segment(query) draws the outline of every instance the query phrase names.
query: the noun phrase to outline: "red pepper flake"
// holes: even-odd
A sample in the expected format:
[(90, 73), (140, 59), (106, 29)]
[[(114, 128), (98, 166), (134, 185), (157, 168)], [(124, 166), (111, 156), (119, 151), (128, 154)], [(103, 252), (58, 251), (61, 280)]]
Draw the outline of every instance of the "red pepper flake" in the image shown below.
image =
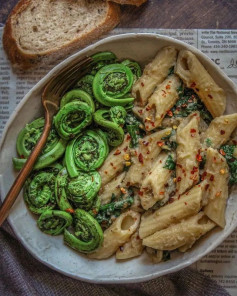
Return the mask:
[(141, 81), (141, 86), (144, 87), (144, 83), (142, 82)]
[(70, 208), (67, 208), (65, 211), (69, 213), (74, 214), (75, 213), (74, 209)]
[(180, 176), (177, 178), (177, 182), (180, 182), (182, 178)]
[(209, 187), (209, 184), (206, 184), (205, 187), (206, 192), (207, 191)]
[(212, 95), (208, 94), (208, 97), (211, 99), (213, 99)]
[(178, 195), (178, 201), (180, 199), (181, 195)]
[(182, 165), (180, 164), (176, 164), (178, 167), (182, 169)]
[(150, 143), (146, 141), (142, 141), (142, 142), (144, 146), (148, 146), (149, 144)]
[(194, 128), (190, 129), (190, 133), (196, 133), (196, 129), (192, 129)]
[(199, 92), (199, 88), (195, 88), (196, 91)]
[(151, 106), (147, 106), (146, 109), (146, 111), (150, 111), (151, 110)]
[(200, 162), (202, 161), (202, 156), (199, 154), (197, 154), (196, 157), (197, 161)]
[(170, 85), (166, 85), (166, 89), (170, 89), (172, 87)]
[(195, 81), (194, 83), (193, 81), (190, 86), (192, 88), (194, 88), (196, 85)]
[(103, 173), (108, 174), (108, 172), (106, 171)]
[(201, 180), (204, 180), (207, 174), (207, 172), (204, 172), (201, 177)]
[(21, 160), (22, 159), (25, 159), (25, 156), (24, 155), (20, 155)]
[(139, 234), (138, 236), (137, 234), (136, 239), (139, 240), (140, 238)]
[(164, 145), (164, 142), (160, 141), (158, 141), (157, 144), (160, 148), (161, 147)]
[(171, 117), (173, 116), (173, 113), (170, 109), (168, 112), (167, 110), (167, 115)]
[(158, 193), (160, 194), (158, 195), (164, 195), (164, 192), (162, 191)]
[(143, 112), (143, 109), (139, 109), (138, 112), (141, 116)]
[(150, 154), (150, 153), (149, 149), (146, 153), (146, 154)]
[(152, 127), (155, 127), (155, 123), (153, 121), (149, 122), (151, 123)]
[(181, 107), (186, 108), (187, 106), (187, 104), (182, 104)]
[(214, 175), (211, 175), (210, 180), (210, 181), (214, 181)]
[(226, 155), (226, 154), (223, 149), (220, 149), (220, 154), (224, 156)]
[(237, 145), (237, 141), (236, 140), (232, 140), (233, 144), (236, 145)]
[(170, 197), (168, 202), (171, 203), (175, 202), (174, 201), (174, 198)]
[(128, 134), (126, 138), (127, 141), (131, 139), (131, 136)]
[(220, 130), (220, 134), (223, 135), (225, 134), (225, 131), (224, 130)]
[(140, 153), (139, 152), (138, 158), (139, 162), (143, 164), (143, 155)]
[(141, 196), (143, 196), (144, 192), (142, 191), (138, 191), (138, 195)]
[(113, 166), (113, 163), (111, 161), (110, 165)]
[(116, 170), (118, 168), (114, 166), (113, 169)]
[(187, 202), (184, 202), (185, 205), (187, 205)]
[(114, 155), (118, 155), (122, 153), (121, 152), (119, 149), (117, 149), (114, 154)]
[(124, 149), (123, 148), (124, 152), (126, 152), (128, 148), (128, 146), (127, 145)]

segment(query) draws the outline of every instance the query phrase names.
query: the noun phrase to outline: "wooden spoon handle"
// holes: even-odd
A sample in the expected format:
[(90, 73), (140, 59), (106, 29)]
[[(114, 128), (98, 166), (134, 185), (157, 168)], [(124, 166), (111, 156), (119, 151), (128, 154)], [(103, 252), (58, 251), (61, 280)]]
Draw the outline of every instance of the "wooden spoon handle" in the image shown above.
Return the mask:
[(51, 128), (52, 122), (52, 117), (46, 112), (44, 129), (40, 138), (35, 147), (31, 153), (24, 166), (21, 170), (10, 189), (5, 198), (0, 209), (0, 227), (7, 217), (10, 211), (10, 210), (14, 203), (24, 184), (27, 178), (32, 170), (34, 165), (46, 142)]

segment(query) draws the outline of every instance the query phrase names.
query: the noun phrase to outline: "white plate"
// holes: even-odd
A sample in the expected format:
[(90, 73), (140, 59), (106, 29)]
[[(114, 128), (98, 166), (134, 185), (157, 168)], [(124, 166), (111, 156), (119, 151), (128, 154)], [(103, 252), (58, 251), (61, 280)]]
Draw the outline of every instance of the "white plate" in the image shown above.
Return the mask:
[[(30, 214), (25, 205), (21, 193), (14, 206), (8, 219), (15, 233), (20, 241), (31, 254), (40, 261), (51, 268), (71, 277), (89, 282), (100, 283), (126, 283), (146, 281), (168, 273), (177, 271), (195, 262), (219, 245), (237, 226), (237, 190), (232, 190), (228, 203), (226, 213), (226, 226), (224, 230), (217, 228), (211, 232), (197, 243), (191, 250), (186, 253), (175, 254), (174, 259), (158, 264), (153, 264), (144, 256), (123, 262), (116, 262), (114, 257), (101, 261), (89, 260), (86, 257), (75, 252), (63, 244), (63, 240), (62, 236), (56, 237), (49, 236), (39, 231), (37, 227), (35, 218)], [(196, 49), (184, 43), (171, 38), (157, 35), (143, 33), (145, 34), (127, 34), (110, 37), (96, 43), (90, 46), (67, 59), (61, 63), (46, 75), (23, 99), (11, 116), (4, 131), (1, 145), (0, 166), (1, 195), (3, 200), (3, 198), (10, 187), (16, 175), (13, 169), (11, 158), (16, 155), (16, 151), (15, 147), (17, 134), (23, 128), (25, 124), (43, 114), (40, 99), (43, 87), (50, 77), (63, 67), (70, 61), (78, 56), (90, 55), (100, 51), (112, 51), (120, 58), (129, 58), (137, 61), (144, 65), (153, 58), (159, 49), (165, 46), (173, 45), (179, 48), (186, 48), (193, 51), (213, 77), (216, 82), (226, 91), (227, 97), (227, 113), (237, 112), (237, 88), (229, 78), (208, 58)]]

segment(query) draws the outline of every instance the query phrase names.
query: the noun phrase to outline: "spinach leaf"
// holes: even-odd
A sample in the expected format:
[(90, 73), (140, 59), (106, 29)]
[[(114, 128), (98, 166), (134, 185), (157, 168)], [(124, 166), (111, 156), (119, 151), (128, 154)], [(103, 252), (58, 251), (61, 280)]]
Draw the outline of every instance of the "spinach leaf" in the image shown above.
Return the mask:
[(221, 146), (221, 148), (224, 152), (225, 153), (224, 157), (226, 158), (227, 163), (229, 167), (230, 172), (230, 176), (229, 183), (232, 184), (237, 184), (237, 158), (233, 156), (234, 152), (234, 151), (237, 147), (237, 145), (223, 145), (225, 146)]
[(171, 154), (169, 154), (165, 163), (164, 169), (165, 168), (167, 168), (169, 170), (174, 170), (176, 166), (176, 164), (173, 159)]

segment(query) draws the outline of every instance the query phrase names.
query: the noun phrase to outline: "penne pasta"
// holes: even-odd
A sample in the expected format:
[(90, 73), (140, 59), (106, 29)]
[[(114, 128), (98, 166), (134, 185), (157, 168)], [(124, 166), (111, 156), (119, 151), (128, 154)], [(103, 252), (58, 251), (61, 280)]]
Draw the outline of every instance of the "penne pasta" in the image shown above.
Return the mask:
[(147, 104), (141, 112), (138, 111), (138, 113), (143, 114), (143, 120), (146, 130), (150, 131), (160, 126), (162, 121), (167, 113), (174, 105), (179, 97), (178, 92), (178, 88), (180, 87), (181, 83), (180, 79), (175, 75), (171, 75), (160, 84), (148, 100)]
[(143, 239), (143, 245), (156, 249), (161, 250), (174, 250), (183, 246), (186, 248), (190, 248), (194, 243), (198, 239), (216, 226), (216, 224), (206, 217), (204, 213), (202, 211), (196, 215), (183, 220), (176, 224), (174, 224), (165, 229), (163, 229)]
[(156, 161), (153, 165), (150, 171), (147, 175), (142, 183), (140, 190), (140, 194), (141, 204), (144, 209), (147, 210), (153, 206), (156, 202), (163, 199), (164, 198), (165, 190), (165, 185), (170, 177), (172, 173), (172, 171), (166, 168), (165, 169), (165, 164), (168, 157), (168, 153), (161, 153), (158, 157)]
[(142, 244), (142, 241), (139, 236), (138, 231), (136, 231), (131, 237), (129, 241), (124, 244), (123, 246), (119, 247), (116, 253), (116, 259), (121, 260), (123, 260), (135, 257), (141, 255), (143, 251), (144, 247)]
[(168, 75), (171, 68), (175, 65), (177, 57), (177, 51), (174, 47), (168, 46), (170, 47), (165, 47), (160, 50), (157, 54), (153, 61), (146, 65), (142, 75), (137, 81), (134, 85), (132, 90), (132, 94), (136, 99), (137, 105), (144, 106), (146, 105), (148, 99), (158, 85), (163, 82), (163, 81)]
[(107, 258), (111, 256), (116, 252), (119, 247), (125, 244), (129, 240), (131, 236), (137, 229), (139, 225), (140, 221), (140, 213), (136, 212), (130, 210), (126, 212), (125, 212), (118, 217), (112, 224), (109, 228), (105, 230), (104, 235), (104, 239), (102, 245), (99, 249), (92, 253), (87, 256), (90, 258), (99, 259), (103, 259)]
[(141, 139), (139, 141), (138, 149), (136, 150), (132, 159), (132, 164), (127, 173), (124, 182), (128, 186), (136, 186), (140, 187), (141, 184), (144, 178), (161, 151), (161, 147), (159, 145), (163, 138), (170, 134), (172, 130), (171, 127), (163, 130), (156, 132)]
[(125, 161), (124, 158), (125, 154), (129, 154), (130, 156), (130, 147), (129, 149), (130, 141), (130, 137), (127, 135), (125, 135), (124, 142), (119, 146), (111, 151), (106, 159), (103, 164), (98, 171), (100, 173), (101, 179), (101, 186), (103, 187), (123, 171), (125, 165)]
[(197, 185), (188, 192), (175, 199), (173, 202), (166, 205), (160, 208), (153, 213), (146, 213), (142, 215), (141, 222), (139, 230), (139, 235), (142, 239), (154, 233), (159, 230), (166, 228), (172, 224), (178, 222), (182, 219), (189, 216), (196, 214), (200, 211), (201, 207), (202, 197), (202, 190), (201, 186)]
[(177, 194), (181, 194), (189, 189), (199, 181), (199, 157), (198, 159), (200, 149), (199, 122), (200, 118), (198, 112), (190, 114), (187, 118), (185, 118), (182, 122), (177, 129), (177, 144), (178, 144), (176, 152), (177, 152), (176, 175), (176, 190)]
[(230, 136), (236, 128), (237, 126), (237, 113), (233, 113), (235, 114), (224, 115), (219, 117), (217, 117), (212, 121), (207, 129), (201, 136), (201, 141), (205, 148), (206, 147), (219, 148), (220, 146), (224, 144), (229, 140)]
[(225, 227), (225, 215), (226, 203), (228, 196), (228, 185), (229, 173), (228, 166), (224, 157), (220, 155), (218, 151), (212, 148), (208, 148), (207, 152), (207, 156), (203, 177), (207, 183), (205, 187), (205, 194), (207, 197), (207, 204), (204, 209), (205, 214), (213, 221), (218, 225), (223, 228)]
[(178, 57), (175, 72), (184, 82), (186, 86), (193, 89), (198, 95), (203, 102), (210, 113), (215, 117), (221, 116), (224, 112), (226, 107), (226, 96), (223, 89), (219, 87), (207, 71), (192, 52), (187, 50), (180, 50)]

